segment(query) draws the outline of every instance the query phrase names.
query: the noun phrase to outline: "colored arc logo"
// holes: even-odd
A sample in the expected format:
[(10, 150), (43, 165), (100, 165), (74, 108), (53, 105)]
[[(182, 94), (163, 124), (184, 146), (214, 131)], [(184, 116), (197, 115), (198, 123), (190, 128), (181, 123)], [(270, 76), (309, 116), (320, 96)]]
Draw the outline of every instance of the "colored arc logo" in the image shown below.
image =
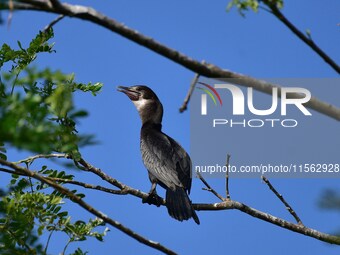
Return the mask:
[(207, 95), (208, 94), (213, 101), (216, 106), (217, 104), (215, 97), (216, 96), (221, 106), (222, 106), (222, 102), (221, 98), (219, 94), (216, 90), (216, 89), (212, 87), (212, 86), (202, 82), (197, 82), (200, 84), (206, 87), (207, 88), (197, 87), (197, 88), (204, 91)]

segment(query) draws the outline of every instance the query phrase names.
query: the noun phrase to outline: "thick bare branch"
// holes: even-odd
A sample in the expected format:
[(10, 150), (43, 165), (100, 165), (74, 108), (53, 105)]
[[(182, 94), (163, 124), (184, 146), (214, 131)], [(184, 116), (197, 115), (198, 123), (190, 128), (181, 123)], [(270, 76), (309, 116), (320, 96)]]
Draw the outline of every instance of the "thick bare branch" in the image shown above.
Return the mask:
[(264, 212), (259, 211), (244, 204), (236, 201), (228, 200), (223, 202), (212, 204), (194, 204), (195, 210), (209, 211), (214, 210), (224, 210), (235, 209), (243, 212), (249, 215), (262, 220), (286, 229), (323, 241), (328, 243), (340, 245), (340, 236), (331, 235), (317, 231), (317, 230), (304, 226), (304, 225), (292, 223)]
[[(108, 17), (92, 8), (78, 5), (73, 5), (65, 3), (60, 3), (62, 7), (58, 8), (53, 7), (48, 1), (38, 0), (26, 0), (23, 2), (13, 2), (14, 9), (21, 10), (34, 10), (62, 14), (66, 16), (78, 18), (92, 22), (99, 25), (155, 52), (167, 58), (200, 75), (208, 77), (218, 78), (230, 78), (234, 79), (235, 84), (250, 87), (267, 94), (272, 94), (272, 89), (275, 87), (279, 88), (279, 96), (280, 94), (280, 86), (261, 80), (260, 80), (221, 68), (215, 65), (193, 59), (179, 52), (156, 41), (152, 38), (144, 35), (135, 30), (128, 27)], [(311, 98), (311, 99), (305, 106), (337, 120), (340, 121), (340, 109), (325, 102), (323, 102), (314, 97)], [(9, 9), (8, 1), (4, 3), (0, 4), (0, 9)], [(294, 97), (299, 98), (301, 95), (292, 93), (291, 96)]]
[[(297, 221), (297, 224), (292, 223), (269, 214), (260, 211), (250, 207), (242, 203), (235, 201), (231, 200), (230, 198), (224, 199), (215, 191), (199, 173), (197, 173), (199, 178), (207, 187), (213, 194), (223, 201), (223, 202), (212, 204), (194, 204), (195, 210), (219, 210), (236, 209), (241, 211), (256, 218), (258, 218), (286, 229), (312, 237), (329, 243), (336, 244), (340, 245), (340, 236), (335, 236), (323, 233), (313, 229), (304, 226), (299, 218), (289, 205), (264, 176), (264, 181), (268, 184), (270, 188), (280, 199), (284, 203)], [(229, 154), (227, 157), (227, 164), (229, 164)]]
[(57, 0), (50, 0), (51, 5), (55, 8), (58, 9), (62, 9), (63, 8), (61, 3)]

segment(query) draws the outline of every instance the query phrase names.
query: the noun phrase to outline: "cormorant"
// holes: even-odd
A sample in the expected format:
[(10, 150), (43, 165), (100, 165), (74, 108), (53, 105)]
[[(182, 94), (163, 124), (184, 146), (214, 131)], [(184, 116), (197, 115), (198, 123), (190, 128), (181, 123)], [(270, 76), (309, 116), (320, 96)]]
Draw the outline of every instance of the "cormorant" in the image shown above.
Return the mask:
[(169, 215), (179, 221), (187, 220), (193, 218), (198, 225), (200, 222), (193, 207), (188, 195), (190, 192), (192, 179), (191, 176), (191, 159), (185, 150), (173, 139), (161, 131), (162, 129), (163, 106), (155, 93), (148, 86), (135, 86), (127, 87), (119, 86), (118, 91), (125, 93), (134, 104), (137, 109), (142, 122), (140, 141), (140, 146), (143, 162), (148, 171), (149, 177), (152, 184), (148, 198), (142, 202), (153, 203), (160, 205), (159, 197), (156, 192), (156, 185), (158, 184), (166, 190), (166, 205)]

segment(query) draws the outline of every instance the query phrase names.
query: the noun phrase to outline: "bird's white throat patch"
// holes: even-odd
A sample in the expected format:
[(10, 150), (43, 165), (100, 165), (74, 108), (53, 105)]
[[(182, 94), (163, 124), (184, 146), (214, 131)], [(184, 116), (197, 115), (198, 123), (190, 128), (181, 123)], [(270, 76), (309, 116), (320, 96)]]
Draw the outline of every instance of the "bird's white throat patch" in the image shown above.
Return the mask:
[(132, 101), (137, 109), (139, 111), (143, 109), (143, 107), (144, 109), (146, 105), (150, 103), (150, 100), (142, 98), (143, 99), (140, 99), (136, 101)]
[(147, 121), (151, 121), (155, 123), (161, 123), (163, 111), (162, 112), (162, 108), (155, 105), (153, 100), (151, 99), (143, 99), (143, 98), (136, 101), (132, 101), (137, 109), (141, 118), (142, 122)]

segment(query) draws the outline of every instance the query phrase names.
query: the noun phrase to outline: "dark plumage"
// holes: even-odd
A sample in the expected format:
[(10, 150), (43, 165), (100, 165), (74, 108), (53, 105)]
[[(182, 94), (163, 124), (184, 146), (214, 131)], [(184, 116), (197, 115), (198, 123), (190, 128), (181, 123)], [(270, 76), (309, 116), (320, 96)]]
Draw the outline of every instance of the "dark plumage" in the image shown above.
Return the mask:
[(143, 162), (147, 169), (152, 186), (148, 198), (143, 202), (154, 203), (159, 203), (156, 191), (156, 185), (158, 184), (166, 190), (166, 206), (170, 216), (180, 221), (187, 220), (191, 218), (198, 224), (200, 223), (195, 211), (188, 196), (190, 192), (192, 179), (191, 178), (191, 159), (184, 149), (173, 139), (161, 131), (162, 127), (163, 107), (156, 94), (151, 89), (145, 86), (120, 87), (117, 89), (126, 94), (135, 105), (139, 113), (142, 123), (140, 145)]

